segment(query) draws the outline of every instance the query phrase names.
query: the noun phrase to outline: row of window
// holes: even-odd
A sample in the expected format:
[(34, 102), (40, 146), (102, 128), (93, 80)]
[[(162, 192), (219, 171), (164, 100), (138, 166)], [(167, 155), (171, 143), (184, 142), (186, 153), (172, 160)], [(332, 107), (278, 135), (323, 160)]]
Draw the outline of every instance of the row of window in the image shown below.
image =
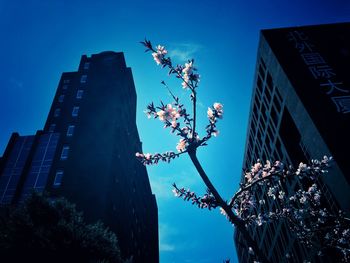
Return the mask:
[[(53, 186), (54, 187), (56, 188), (60, 186), (61, 184), (64, 172), (63, 170), (57, 170), (56, 172), (54, 181)], [(68, 145), (64, 145), (62, 149), (61, 156), (60, 155), (60, 160), (66, 160), (68, 157), (70, 147)], [(70, 127), (73, 127), (73, 128), (70, 128), (74, 131), (74, 125), (70, 125), (72, 126), (69, 126), (67, 133), (68, 134)]]
[[(82, 99), (82, 98), (84, 91), (85, 90), (80, 89), (78, 91), (77, 89), (76, 99)], [(63, 103), (64, 101), (65, 95), (63, 94), (59, 96), (58, 101), (59, 103)]]
[[(77, 106), (74, 106), (72, 112), (72, 117), (77, 117), (79, 112), (79, 108), (81, 107)], [(55, 109), (54, 113), (54, 117), (59, 117), (61, 114), (61, 110), (62, 109), (59, 108)]]
[[(57, 170), (55, 176), (54, 182), (53, 183), (53, 187), (58, 188), (61, 184), (64, 172), (63, 170)], [(60, 160), (66, 160), (68, 157), (70, 147), (68, 145), (64, 145), (61, 153)], [(75, 125), (69, 125), (67, 129), (66, 137), (70, 137), (74, 135)], [(76, 95), (76, 99), (82, 99), (84, 91), (85, 90), (79, 89), (78, 88)], [(79, 112), (79, 106), (74, 106), (72, 112), (72, 117), (77, 117)], [(64, 86), (63, 84), (62, 88), (65, 90), (68, 89), (68, 85), (70, 82), (69, 78), (63, 81)], [(61, 114), (61, 109), (57, 108), (54, 113), (54, 117), (59, 117)], [(86, 83), (87, 81), (87, 75), (82, 75), (80, 81), (80, 83)], [(64, 102), (65, 95), (63, 94), (59, 96), (58, 100), (59, 104)], [(54, 132), (56, 125), (57, 124), (51, 124), (49, 130), (50, 132)], [(90, 63), (91, 62), (86, 62), (84, 65), (84, 70), (85, 70), (89, 69)]]

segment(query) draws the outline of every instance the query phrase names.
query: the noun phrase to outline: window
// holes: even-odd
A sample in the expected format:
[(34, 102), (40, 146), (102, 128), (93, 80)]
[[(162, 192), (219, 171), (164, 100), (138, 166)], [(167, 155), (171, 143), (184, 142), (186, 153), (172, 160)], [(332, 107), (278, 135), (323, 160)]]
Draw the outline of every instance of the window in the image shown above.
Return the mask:
[(67, 131), (66, 135), (69, 137), (73, 136), (74, 131), (75, 127), (74, 125), (69, 125)]
[(68, 157), (69, 148), (71, 148), (67, 145), (66, 145), (64, 146), (63, 146), (61, 154), (61, 158), (59, 159), (63, 160), (66, 160)]
[(91, 62), (85, 62), (84, 65), (84, 70), (85, 70), (89, 69), (90, 63)]
[(72, 111), (72, 115), (73, 117), (77, 117), (79, 112), (79, 106), (75, 106)]
[(82, 75), (81, 78), (80, 82), (82, 83), (86, 83), (87, 79), (87, 75)]
[(80, 89), (77, 91), (76, 98), (78, 99), (82, 99), (82, 97), (84, 92), (85, 91)]
[(263, 83), (262, 79), (261, 79), (259, 75), (257, 78), (257, 86), (260, 93), (261, 94), (262, 93)]
[(54, 113), (54, 117), (59, 117), (61, 112), (61, 110), (62, 109), (59, 108), (55, 109)]
[(58, 99), (58, 100), (61, 104), (64, 100), (65, 95), (60, 95)]
[(60, 170), (56, 171), (56, 173), (53, 185), (55, 187), (59, 187), (61, 184), (62, 179), (63, 175), (63, 170)]
[(276, 106), (277, 112), (280, 112), (281, 110), (281, 105), (279, 99), (277, 97), (277, 89), (274, 97), (273, 100), (274, 105)]
[(70, 82), (70, 80), (68, 79), (66, 79), (62, 82), (65, 84), (71, 83)]
[(57, 124), (51, 124), (49, 128), (49, 132), (53, 133), (55, 131), (56, 125)]
[(273, 87), (273, 83), (272, 78), (269, 72), (267, 75), (267, 82), (266, 80), (267, 84), (267, 85), (270, 89), (271, 91)]
[(277, 127), (279, 119), (278, 121), (278, 114), (274, 107), (272, 105), (271, 110), (271, 114), (270, 114), (273, 124)]
[(265, 76), (265, 72), (261, 64), (259, 66), (259, 72), (262, 78), (266, 77)]

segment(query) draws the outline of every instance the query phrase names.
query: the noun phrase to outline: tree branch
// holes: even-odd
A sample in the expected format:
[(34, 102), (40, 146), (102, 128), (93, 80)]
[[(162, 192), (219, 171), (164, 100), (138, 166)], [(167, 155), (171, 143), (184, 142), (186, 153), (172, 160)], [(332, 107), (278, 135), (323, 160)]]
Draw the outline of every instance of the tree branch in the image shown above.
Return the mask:
[(279, 172), (274, 172), (276, 173), (271, 173), (271, 174), (265, 177), (260, 178), (256, 180), (252, 183), (244, 187), (239, 189), (234, 195), (231, 199), (229, 203), (229, 206), (232, 207), (236, 198), (243, 192), (248, 190), (252, 188), (252, 187), (260, 182), (264, 181), (265, 180), (271, 179), (271, 178), (276, 176), (277, 177), (284, 178), (283, 175), (279, 174)]
[(203, 181), (207, 187), (211, 192), (215, 198), (218, 204), (225, 212), (230, 222), (237, 227), (237, 228), (241, 233), (245, 239), (249, 247), (251, 247), (256, 254), (260, 261), (265, 263), (269, 262), (265, 255), (259, 248), (257, 242), (253, 240), (247, 229), (243, 220), (234, 214), (230, 207), (228, 205), (221, 197), (213, 185), (203, 169), (196, 155), (196, 145), (189, 145), (188, 153), (191, 159)]

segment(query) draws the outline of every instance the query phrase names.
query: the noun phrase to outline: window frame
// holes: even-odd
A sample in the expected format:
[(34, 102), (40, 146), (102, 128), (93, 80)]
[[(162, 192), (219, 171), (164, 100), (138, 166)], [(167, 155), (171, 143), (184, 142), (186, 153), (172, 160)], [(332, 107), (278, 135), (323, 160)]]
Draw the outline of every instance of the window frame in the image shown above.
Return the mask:
[(80, 83), (86, 83), (87, 81), (87, 75), (85, 74), (81, 76)]
[(57, 125), (55, 123), (51, 123), (53, 124), (50, 124), (48, 132), (53, 133), (54, 132)]
[(74, 106), (72, 112), (71, 116), (72, 114), (72, 117), (78, 117), (80, 108), (79, 106)]
[(61, 160), (66, 160), (68, 159), (69, 149), (70, 151), (70, 146), (68, 145), (64, 145), (62, 148), (60, 159)]
[(54, 182), (53, 183), (53, 187), (56, 188), (60, 187), (62, 183), (62, 179), (64, 174), (64, 171), (62, 170), (57, 170), (55, 174)]
[(56, 108), (54, 112), (54, 117), (60, 117), (61, 115), (61, 108)]
[(75, 125), (69, 125), (67, 129), (66, 136), (68, 137), (72, 137), (74, 134), (75, 129)]
[(84, 90), (83, 89), (79, 89), (77, 90), (76, 99), (82, 99), (84, 92)]
[(65, 95), (63, 94), (61, 94), (58, 99), (59, 104), (60, 103), (63, 103), (64, 101)]

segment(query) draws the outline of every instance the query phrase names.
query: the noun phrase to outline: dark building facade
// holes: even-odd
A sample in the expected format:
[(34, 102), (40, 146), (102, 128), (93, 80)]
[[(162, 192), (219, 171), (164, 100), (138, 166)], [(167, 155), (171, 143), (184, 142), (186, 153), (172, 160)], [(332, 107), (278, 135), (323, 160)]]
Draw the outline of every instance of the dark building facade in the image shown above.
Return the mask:
[(38, 131), (35, 136), (19, 136), (16, 132), (12, 135), (0, 163), (0, 205), (15, 204), (25, 199), (33, 189), (40, 192), (45, 190), (52, 196), (63, 196), (77, 205), (78, 209), (83, 211), (87, 221), (101, 220), (117, 234), (123, 257), (133, 257), (134, 262), (159, 262), (158, 241), (158, 221), (156, 200), (151, 190), (146, 168), (135, 159), (135, 152), (141, 152), (141, 144), (136, 125), (136, 94), (131, 69), (126, 66), (123, 53), (103, 52), (90, 57), (82, 56), (78, 71), (63, 73), (60, 81), (43, 131)]
[[(335, 210), (339, 209), (350, 213), (350, 163), (347, 159), (350, 146), (350, 76), (348, 72), (350, 67), (350, 23), (335, 24), (264, 30), (260, 33), (260, 38), (247, 133), (247, 138), (243, 166), (243, 170), (248, 170), (258, 160), (280, 160), (289, 165), (298, 166), (299, 162), (307, 162), (311, 159), (320, 159), (325, 155), (334, 157), (335, 161), (328, 173), (319, 183), (325, 197), (327, 208)], [(258, 241), (259, 246), (271, 262), (301, 262), (305, 260), (313, 262), (328, 262), (326, 257), (320, 258), (312, 251), (308, 250), (296, 241), (285, 222), (281, 221), (253, 228), (249, 230), (254, 239)], [(244, 237), (236, 230), (235, 240), (239, 262), (249, 262), (248, 248), (244, 244)], [(287, 189), (292, 192), (299, 183), (295, 180), (287, 183)]]

